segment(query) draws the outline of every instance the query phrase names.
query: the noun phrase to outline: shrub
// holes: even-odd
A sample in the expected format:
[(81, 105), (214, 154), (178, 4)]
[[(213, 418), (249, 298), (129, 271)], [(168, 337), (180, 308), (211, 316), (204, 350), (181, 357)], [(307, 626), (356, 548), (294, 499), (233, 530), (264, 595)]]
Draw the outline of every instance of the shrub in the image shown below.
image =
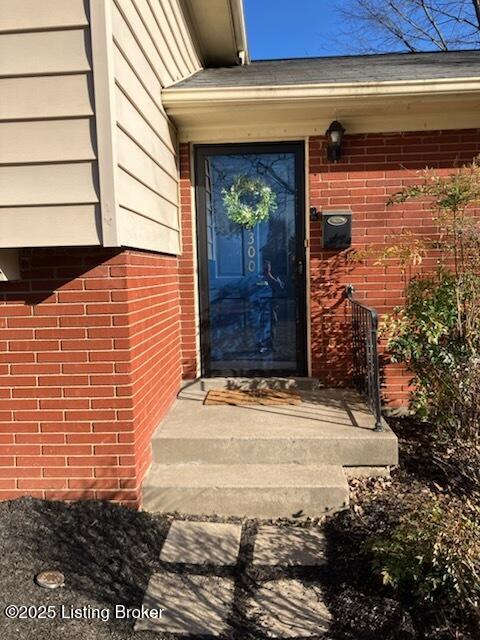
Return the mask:
[[(393, 361), (404, 363), (414, 375), (415, 391), (412, 398), (412, 406), (418, 416), (438, 425), (445, 435), (466, 440), (473, 446), (477, 446), (480, 421), (480, 308), (480, 276), (470, 273), (459, 276), (442, 268), (435, 275), (421, 275), (412, 279), (407, 288), (405, 305), (386, 318), (384, 324), (388, 339), (387, 348)], [(459, 304), (463, 310), (459, 314)]]
[[(404, 233), (397, 243), (380, 251), (380, 261), (396, 259), (405, 275), (405, 304), (383, 320), (383, 331), (387, 338), (387, 349), (393, 361), (403, 363), (413, 375), (412, 407), (418, 416), (430, 424), (432, 464), (442, 467), (451, 477), (461, 475), (464, 503), (453, 497), (436, 497), (430, 492), (413, 495), (405, 504), (406, 510), (388, 532), (369, 538), (368, 547), (373, 554), (375, 571), (383, 577), (383, 581), (408, 600), (448, 607), (471, 614), (480, 633), (480, 272), (480, 229), (478, 211), (480, 200), (480, 164), (475, 161), (451, 175), (443, 176), (427, 170), (421, 183), (404, 189), (391, 198), (390, 205), (420, 198), (431, 206), (433, 222), (440, 231), (433, 240), (419, 239)], [(438, 255), (439, 267), (432, 272), (425, 272), (422, 262), (428, 250), (442, 249)]]
[[(431, 241), (403, 235), (403, 241), (383, 250), (379, 260), (397, 259), (404, 273), (410, 276), (405, 288), (405, 304), (384, 319), (383, 330), (387, 337), (387, 350), (394, 361), (402, 363), (413, 373), (414, 392), (412, 396), (412, 407), (420, 418), (427, 420), (437, 428), (432, 437), (438, 438), (451, 462), (464, 468), (470, 484), (480, 486), (480, 230), (478, 211), (480, 199), (480, 165), (478, 160), (450, 175), (439, 175), (431, 171), (424, 172), (422, 183), (402, 189), (390, 199), (390, 205), (418, 198), (425, 200), (433, 211), (432, 217), (439, 230), (437, 237)], [(439, 258), (440, 266), (432, 273), (418, 273), (412, 276), (412, 268), (420, 267), (428, 245), (430, 249), (442, 249)]]
[(409, 510), (401, 517), (399, 522), (388, 535), (370, 538), (368, 545), (372, 553), (375, 572), (382, 576), (384, 584), (389, 585), (405, 599), (446, 605), (471, 615), (478, 625), (480, 621), (480, 507), (445, 498), (441, 499), (420, 494), (416, 496)]

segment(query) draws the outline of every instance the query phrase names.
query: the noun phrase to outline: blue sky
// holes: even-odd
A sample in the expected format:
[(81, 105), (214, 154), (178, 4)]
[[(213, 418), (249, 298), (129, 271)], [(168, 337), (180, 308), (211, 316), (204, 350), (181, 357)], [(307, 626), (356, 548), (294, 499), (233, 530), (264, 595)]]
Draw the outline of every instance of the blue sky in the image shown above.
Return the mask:
[[(352, 7), (351, 0), (244, 0), (251, 59), (262, 59), (335, 55), (348, 55), (375, 51), (380, 52), (407, 50), (406, 46), (390, 34), (380, 31), (370, 22), (347, 19), (340, 11)], [(451, 48), (480, 48), (480, 39), (477, 28), (470, 24), (476, 21), (471, 1), (460, 3), (461, 13), (456, 10), (450, 20), (441, 9), (451, 10), (452, 4), (449, 0), (437, 0), (432, 6), (441, 11), (433, 14)], [(419, 5), (409, 5), (410, 13), (396, 23), (396, 27), (408, 35), (409, 45), (418, 51), (437, 49), (439, 45), (436, 28), (432, 26), (430, 9), (426, 15)], [(411, 28), (412, 16), (420, 31)], [(378, 0), (379, 8), (385, 6)], [(425, 32), (431, 36), (424, 37)]]
[(325, 55), (339, 55), (347, 53), (345, 46), (339, 45), (335, 42), (335, 27), (340, 17), (332, 10), (333, 0), (244, 0), (250, 51), (252, 59), (261, 59), (318, 56)]

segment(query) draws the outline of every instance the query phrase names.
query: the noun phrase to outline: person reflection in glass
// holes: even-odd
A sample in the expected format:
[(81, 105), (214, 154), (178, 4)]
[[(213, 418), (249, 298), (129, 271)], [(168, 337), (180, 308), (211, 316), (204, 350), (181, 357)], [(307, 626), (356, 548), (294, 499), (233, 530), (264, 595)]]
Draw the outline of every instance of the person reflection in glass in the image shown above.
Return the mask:
[(275, 341), (276, 331), (279, 315), (279, 306), (278, 299), (285, 287), (280, 277), (273, 275), (272, 270), (272, 265), (270, 260), (264, 260), (263, 265), (263, 272), (261, 276), (265, 289), (259, 297), (258, 301), (259, 305), (257, 320), (258, 349), (261, 354), (265, 354), (275, 350)]

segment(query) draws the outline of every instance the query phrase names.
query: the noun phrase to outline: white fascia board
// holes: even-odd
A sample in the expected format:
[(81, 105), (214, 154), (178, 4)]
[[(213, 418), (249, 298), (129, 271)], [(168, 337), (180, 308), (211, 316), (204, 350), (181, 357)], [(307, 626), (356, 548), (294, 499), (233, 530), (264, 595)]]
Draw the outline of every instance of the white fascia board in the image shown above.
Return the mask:
[(391, 98), (401, 96), (427, 96), (432, 97), (451, 94), (463, 94), (480, 92), (480, 77), (443, 79), (354, 83), (337, 83), (269, 86), (212, 88), (180, 88), (170, 87), (162, 92), (163, 105), (168, 108), (207, 105), (217, 106), (235, 103), (239, 105), (255, 102), (285, 103), (320, 99), (324, 100), (353, 99), (364, 97)]

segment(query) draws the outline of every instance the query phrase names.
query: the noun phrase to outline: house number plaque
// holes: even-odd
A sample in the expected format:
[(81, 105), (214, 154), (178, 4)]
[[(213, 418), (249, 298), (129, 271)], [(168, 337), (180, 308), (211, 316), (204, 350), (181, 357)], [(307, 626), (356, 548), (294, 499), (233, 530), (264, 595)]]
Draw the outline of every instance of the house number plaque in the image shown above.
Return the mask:
[(247, 255), (249, 259), (247, 265), (247, 270), (251, 273), (256, 272), (256, 254), (255, 239), (255, 235), (253, 231), (248, 231), (248, 237), (247, 244), (248, 246), (247, 251)]

